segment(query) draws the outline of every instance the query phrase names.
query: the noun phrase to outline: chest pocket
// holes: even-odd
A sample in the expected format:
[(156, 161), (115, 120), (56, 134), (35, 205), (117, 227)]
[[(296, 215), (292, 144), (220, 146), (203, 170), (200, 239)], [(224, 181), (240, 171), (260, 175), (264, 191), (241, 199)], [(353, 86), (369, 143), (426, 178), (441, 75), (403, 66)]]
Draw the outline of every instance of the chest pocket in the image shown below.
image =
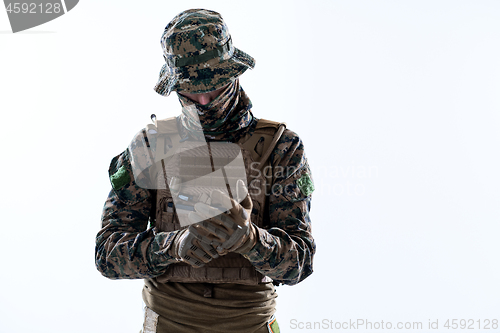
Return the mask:
[(174, 207), (173, 198), (165, 196), (159, 204), (158, 206), (157, 221), (157, 226), (160, 231), (172, 231), (181, 229), (179, 221), (174, 211)]

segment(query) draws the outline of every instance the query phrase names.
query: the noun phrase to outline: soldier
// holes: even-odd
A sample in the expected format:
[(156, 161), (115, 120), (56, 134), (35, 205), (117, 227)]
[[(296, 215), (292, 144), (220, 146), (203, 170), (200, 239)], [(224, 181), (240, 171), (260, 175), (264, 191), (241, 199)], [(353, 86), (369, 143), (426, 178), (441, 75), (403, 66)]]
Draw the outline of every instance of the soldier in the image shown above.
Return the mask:
[[(143, 298), (145, 305), (145, 318), (142, 332), (280, 332), (275, 316), (275, 286), (298, 284), (312, 273), (312, 262), (316, 247), (311, 232), (309, 213), (314, 186), (301, 139), (281, 123), (256, 118), (251, 111), (252, 103), (239, 84), (238, 77), (249, 68), (254, 68), (254, 59), (233, 46), (227, 27), (219, 14), (211, 10), (194, 9), (181, 12), (166, 27), (161, 39), (165, 62), (154, 90), (165, 97), (175, 90), (182, 106), (182, 113), (177, 117), (156, 121), (140, 131), (126, 150), (112, 159), (109, 171), (112, 187), (102, 212), (102, 227), (96, 237), (95, 259), (97, 269), (109, 279), (144, 279)], [(216, 175), (218, 159), (225, 161), (221, 167), (225, 183), (215, 191), (210, 184), (192, 184), (206, 176), (205, 170), (186, 180), (192, 171), (200, 168), (198, 151), (207, 150), (212, 173)], [(236, 161), (236, 156), (241, 156), (243, 176), (230, 176), (227, 161)], [(219, 153), (234, 150), (218, 148), (222, 143), (230, 143), (238, 148), (233, 157), (224, 159)], [(184, 143), (195, 144), (195, 149), (181, 148)]]

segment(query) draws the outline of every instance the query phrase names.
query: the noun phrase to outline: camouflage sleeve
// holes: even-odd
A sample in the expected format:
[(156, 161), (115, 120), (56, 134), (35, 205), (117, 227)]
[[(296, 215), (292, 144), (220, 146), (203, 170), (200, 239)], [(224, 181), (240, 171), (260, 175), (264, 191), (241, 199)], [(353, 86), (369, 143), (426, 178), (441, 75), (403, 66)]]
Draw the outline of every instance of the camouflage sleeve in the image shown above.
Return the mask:
[(314, 188), (311, 172), (304, 153), (304, 147), (302, 141), (294, 132), (286, 130), (279, 141), (271, 157), (274, 167), (275, 180), (269, 198), (269, 229), (257, 228), (258, 232), (258, 240), (256, 245), (245, 255), (259, 272), (271, 278), (277, 283), (291, 285), (301, 282), (313, 272), (312, 264), (316, 247), (312, 234), (309, 213), (311, 205), (311, 195)]
[(96, 267), (103, 275), (111, 279), (128, 279), (151, 278), (162, 274), (170, 263), (176, 262), (174, 258), (168, 255), (167, 251), (174, 237), (176, 232), (157, 232), (155, 228), (148, 228), (148, 223), (152, 206), (154, 192), (137, 186), (131, 168), (129, 151), (127, 150), (113, 159), (109, 169), (109, 174), (112, 187), (103, 209), (101, 221), (102, 226), (96, 237), (95, 258)]

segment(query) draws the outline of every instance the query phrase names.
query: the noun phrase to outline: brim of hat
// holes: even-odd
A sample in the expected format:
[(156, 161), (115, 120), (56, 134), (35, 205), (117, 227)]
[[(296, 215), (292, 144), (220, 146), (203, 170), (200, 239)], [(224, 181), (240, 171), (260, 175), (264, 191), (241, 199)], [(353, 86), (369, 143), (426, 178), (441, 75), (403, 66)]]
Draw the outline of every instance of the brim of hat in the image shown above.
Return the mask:
[(242, 74), (248, 69), (252, 69), (255, 65), (255, 61), (251, 56), (234, 47), (233, 55), (229, 59), (221, 61), (218, 59), (213, 59), (205, 63), (186, 66), (178, 68), (172, 68), (164, 64), (160, 72), (159, 79), (154, 89), (157, 93), (163, 96), (167, 96), (173, 91), (192, 93), (204, 93), (221, 88)]

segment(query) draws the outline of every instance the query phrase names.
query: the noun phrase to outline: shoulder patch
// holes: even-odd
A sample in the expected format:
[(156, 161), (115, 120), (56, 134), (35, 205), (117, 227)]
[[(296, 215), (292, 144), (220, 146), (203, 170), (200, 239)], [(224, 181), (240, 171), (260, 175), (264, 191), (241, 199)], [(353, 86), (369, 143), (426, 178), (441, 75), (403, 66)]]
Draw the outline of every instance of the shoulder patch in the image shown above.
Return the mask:
[(280, 333), (280, 331), (278, 323), (276, 319), (273, 314), (273, 316), (270, 322), (268, 322), (268, 328), (269, 332), (276, 333)]
[(314, 185), (308, 173), (304, 173), (301, 177), (296, 180), (296, 183), (303, 195), (308, 196), (313, 193), (314, 189)]
[(131, 179), (129, 174), (126, 168), (122, 165), (114, 174), (110, 176), (110, 180), (114, 189), (117, 190), (121, 188), (125, 185), (130, 182)]

